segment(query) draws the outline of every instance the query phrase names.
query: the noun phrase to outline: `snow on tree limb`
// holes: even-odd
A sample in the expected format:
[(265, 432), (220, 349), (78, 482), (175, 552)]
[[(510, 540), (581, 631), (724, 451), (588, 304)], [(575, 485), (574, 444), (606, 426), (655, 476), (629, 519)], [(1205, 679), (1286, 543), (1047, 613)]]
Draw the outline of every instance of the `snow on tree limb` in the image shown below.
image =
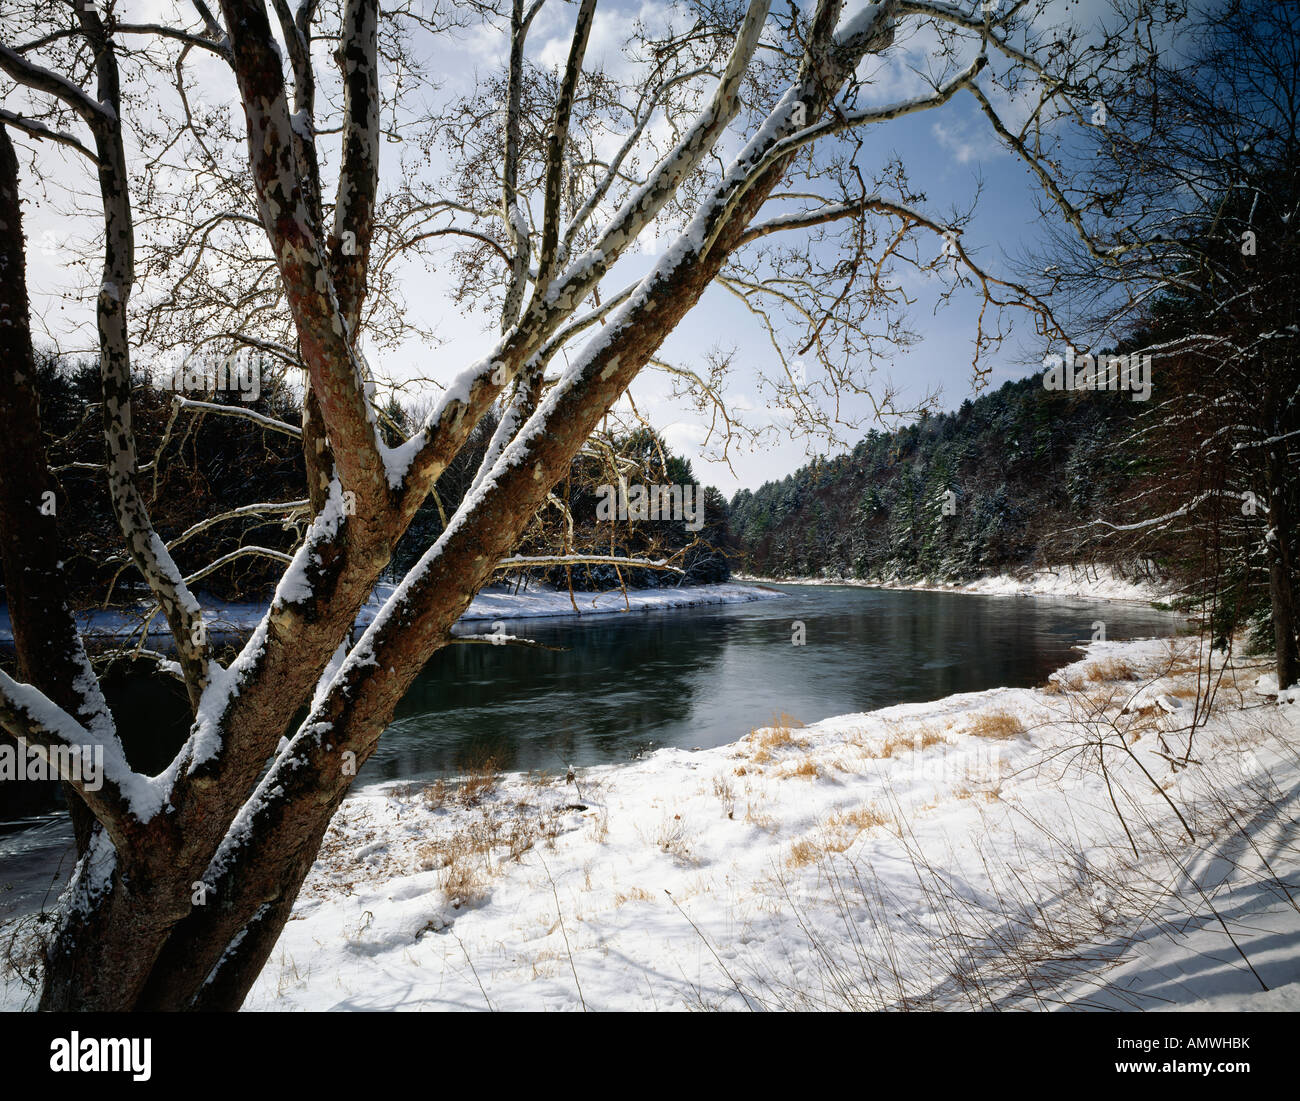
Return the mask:
[(302, 429), (267, 416), (247, 407), (201, 401), (178, 396), (173, 399), (178, 408), (248, 420), (268, 429), (296, 438), (302, 438)]
[[(387, 504), (388, 490), (374, 416), (369, 403), (365, 373), (352, 344), (352, 330), (344, 310), (355, 303), (343, 301), (336, 289), (312, 217), (307, 190), (300, 175), (280, 56), (263, 7), (252, 0), (222, 0), (248, 129), (250, 165), (256, 183), (263, 224), (276, 257), (311, 382), (311, 391), (321, 412), (341, 478), (358, 497), (358, 508), (364, 516), (377, 516)], [(363, 89), (350, 102), (349, 141), (356, 150), (345, 187), (341, 185), (340, 199), (358, 220), (343, 230), (354, 237), (340, 242), (340, 250), (365, 246), (371, 231), (372, 207), (365, 198), (377, 134), (377, 103), (367, 100)], [(344, 43), (345, 54), (361, 78), (372, 79), (375, 65), (374, 0), (358, 0), (348, 7), (352, 17)], [(345, 293), (359, 296), (359, 288), (344, 280)]]
[(63, 131), (56, 130), (35, 120), (26, 118), (15, 112), (0, 108), (0, 121), (21, 130), (31, 136), (41, 140), (49, 140), (66, 146), (75, 150), (94, 164), (98, 164), (98, 156), (74, 136)]
[(516, 555), (500, 559), (496, 565), (496, 569), (507, 569), (525, 567), (563, 565), (622, 565), (684, 574), (685, 570), (673, 565), (663, 558), (654, 560), (634, 557), (611, 555), (570, 554), (566, 555), (544, 555), (536, 556)]

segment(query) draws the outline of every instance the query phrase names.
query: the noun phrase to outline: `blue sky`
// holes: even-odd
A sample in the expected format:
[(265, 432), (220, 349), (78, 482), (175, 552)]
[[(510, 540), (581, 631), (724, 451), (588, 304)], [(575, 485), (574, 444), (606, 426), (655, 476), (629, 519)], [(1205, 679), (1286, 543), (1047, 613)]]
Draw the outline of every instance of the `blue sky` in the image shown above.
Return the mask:
[[(1036, 186), (1022, 162), (1002, 148), (971, 96), (961, 94), (942, 107), (869, 129), (860, 159), (867, 168), (896, 156), (907, 162), (912, 188), (926, 193), (925, 211), (942, 219), (954, 207), (967, 208), (979, 180), (984, 190), (962, 244), (993, 274), (1011, 274), (1006, 260), (1031, 246), (1042, 234), (1035, 207)], [(61, 246), (70, 234), (94, 235), (95, 218), (67, 218), (49, 200), (66, 187), (89, 194), (90, 174), (69, 155), (45, 145), (36, 151), (48, 180), (30, 195), (27, 212), (34, 304), (46, 329), (68, 346), (89, 347), (94, 293), (68, 296), (71, 288), (86, 286), (97, 272), (71, 266)], [(961, 293), (935, 317), (936, 279), (914, 279), (908, 290), (917, 296), (910, 327), (923, 339), (880, 367), (879, 380), (896, 383), (905, 402), (939, 389), (942, 408), (954, 408), (972, 394), (970, 365), (978, 304), (973, 292)], [(669, 400), (667, 379), (645, 375), (632, 386), (638, 410), (662, 430), (675, 448), (692, 460), (698, 477), (730, 493), (789, 473), (814, 453), (835, 450), (816, 440), (793, 440), (784, 429), (768, 434), (757, 449), (733, 449), (731, 467), (701, 455), (704, 424), (685, 399)], [(369, 357), (380, 377), (431, 376), (448, 379), (490, 349), (496, 317), (467, 315), (448, 301), (446, 277), (413, 264), (405, 273), (404, 294), (414, 317), (435, 328), (444, 342), (435, 349), (413, 344)], [(768, 413), (751, 368), (777, 369), (777, 359), (761, 328), (726, 291), (712, 288), (663, 347), (665, 359), (698, 368), (711, 347), (736, 348), (736, 369), (727, 391), (752, 420), (782, 425)], [(468, 88), (475, 74), (489, 73), (504, 60), (504, 38), (471, 30), (431, 47), (430, 62), (445, 82), (443, 94)], [(640, 0), (635, 4), (607, 0), (600, 7), (587, 62), (619, 67), (618, 43), (634, 15), (654, 16), (659, 0)], [(929, 42), (920, 37), (904, 43), (867, 96), (881, 103), (917, 94), (926, 86), (907, 68), (925, 67)], [(559, 63), (567, 49), (574, 5), (550, 0), (530, 35), (530, 56), (543, 63)], [(1020, 319), (1015, 337), (992, 358), (991, 386), (1032, 372), (1046, 351)], [(233, 78), (214, 60), (203, 69), (207, 97), (233, 103)], [(126, 4), (128, 17), (177, 21), (171, 0), (137, 0)], [(647, 266), (663, 241), (621, 263), (609, 285), (616, 287)], [(1103, 1), (1061, 2), (1061, 18), (1094, 19)], [(866, 414), (866, 399), (850, 399), (846, 407), (851, 416)], [(942, 241), (923, 236), (921, 250), (938, 256)], [(846, 433), (852, 443), (863, 430)]]
[[(972, 97), (961, 95), (942, 107), (870, 129), (862, 160), (867, 167), (899, 156), (908, 166), (912, 187), (927, 194), (923, 210), (941, 217), (956, 207), (966, 209), (979, 183), (983, 187), (973, 221), (962, 244), (993, 274), (1011, 274), (1007, 261), (1040, 238), (1043, 231), (1035, 209), (1036, 184), (1024, 163), (1002, 147)], [(942, 408), (954, 408), (973, 393), (971, 363), (978, 305), (974, 292), (960, 293), (935, 315), (936, 285), (910, 284), (917, 297), (910, 325), (923, 339), (879, 368), (878, 380), (899, 385), (905, 402), (939, 389)], [(673, 446), (693, 460), (697, 476), (730, 494), (786, 475), (814, 454), (837, 450), (818, 439), (793, 440), (786, 431), (769, 434), (752, 450), (743, 445), (731, 451), (731, 464), (709, 460), (700, 450), (706, 427), (687, 399), (669, 400), (669, 384), (662, 376), (646, 374), (632, 387), (638, 410), (663, 431)], [(750, 408), (749, 419), (764, 422), (764, 397), (747, 366), (758, 365), (775, 372), (778, 362), (762, 328), (729, 293), (713, 287), (663, 347), (663, 357), (696, 368), (711, 347), (737, 348), (737, 369), (729, 383), (729, 396)], [(1025, 321), (1019, 320), (1015, 337), (990, 359), (992, 387), (1032, 372), (1045, 352)], [(448, 342), (437, 354), (459, 360), (481, 353), (490, 334), (493, 318), (443, 317), (438, 328)], [(541, 26), (533, 32), (540, 59), (559, 62), (565, 53), (572, 8), (554, 7), (550, 38)], [(869, 93), (875, 101), (888, 102), (919, 93), (926, 86), (891, 63), (889, 77)], [(618, 66), (613, 18), (597, 25), (588, 59)], [(909, 43), (907, 64), (918, 67), (927, 63), (924, 39)], [(852, 415), (864, 415), (870, 407), (865, 398), (849, 398), (846, 407)], [(921, 249), (937, 256), (943, 242), (923, 234)], [(1092, 11), (1060, 4), (1071, 18), (1092, 18)], [(466, 48), (459, 57), (475, 56), (476, 68), (492, 55)], [(454, 84), (462, 75), (452, 62), (447, 75)], [(628, 5), (609, 5), (605, 12), (627, 13)], [(852, 443), (864, 429), (846, 433)]]

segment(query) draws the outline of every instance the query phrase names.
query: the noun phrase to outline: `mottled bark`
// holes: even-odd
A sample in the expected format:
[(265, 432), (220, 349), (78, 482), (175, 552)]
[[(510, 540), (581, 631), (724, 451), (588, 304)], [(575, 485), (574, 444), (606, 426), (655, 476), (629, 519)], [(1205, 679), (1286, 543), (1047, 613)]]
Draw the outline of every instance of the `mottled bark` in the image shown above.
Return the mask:
[[(254, 795), (249, 830), (219, 851), (210, 880), (218, 904), (192, 911), (173, 934), (141, 1002), (141, 1008), (237, 1008), (263, 966), (318, 851), (320, 840), (360, 765), (368, 758), (400, 699), (431, 655), (448, 642), (451, 628), (491, 573), (498, 558), (515, 545), (523, 529), (602, 417), (707, 288), (786, 169), (781, 158), (751, 184), (725, 224), (713, 227), (715, 244), (706, 254), (689, 256), (650, 279), (639, 305), (601, 340), (576, 380), (542, 413), (546, 430), (526, 431), (527, 445), (507, 469), (495, 471), (495, 485), (464, 516), (461, 525), (417, 568), (404, 599), (370, 629), (320, 705), (309, 716)], [(798, 92), (820, 112), (856, 59), (833, 56), (810, 60)]]
[(337, 57), (342, 72), (344, 96), (344, 130), (343, 157), (337, 189), (333, 230), (329, 240), (331, 277), (341, 312), (350, 334), (356, 334), (365, 297), (379, 174), (379, 76), (377, 58), (378, 0), (346, 0), (343, 17), (343, 39)]
[[(166, 810), (137, 821), (114, 802), (95, 811), (115, 841), (101, 876), (84, 860), (48, 959), (43, 1007), (97, 1009), (227, 1009), (239, 1006), (275, 943), (336, 809), (408, 687), (564, 473), (597, 424), (712, 282), (795, 155), (776, 144), (825, 110), (863, 54), (892, 42), (893, 1), (888, 0), (853, 41), (834, 40), (841, 4), (822, 1), (813, 16), (800, 75), (765, 128), (702, 205), (689, 239), (708, 245), (666, 254), (635, 294), (622, 295), (562, 383), (541, 399), (541, 381), (553, 340), (611, 267), (714, 150), (739, 109), (738, 93), (764, 28), (768, 0), (752, 0), (712, 97), (643, 189), (600, 234), (592, 262), (562, 270), (558, 202), (568, 119), (595, 4), (581, 3), (549, 146), (541, 256), (544, 272), (526, 306), (518, 263), (498, 346), (456, 398), (441, 405), (412, 443), (405, 475), (387, 469), (355, 344), (363, 309), (378, 176), (377, 0), (346, 0), (339, 58), (344, 67), (343, 161), (332, 234), (323, 236), (310, 114), (307, 35), (280, 0), (274, 3), (294, 67), (295, 122), (265, 6), (257, 0), (222, 0), (261, 219), (275, 257), (310, 383), (302, 417), (311, 497), (317, 516), (293, 567), (294, 584), (282, 586), (257, 633), (199, 708), (196, 693), (210, 682), (202, 648), (183, 656), (197, 716), (191, 738), (163, 779)], [(125, 309), (133, 280), (131, 228), (112, 42), (93, 13), (81, 15), (85, 37), (98, 46), (100, 101), (81, 102), (42, 73), (24, 70), (27, 82), (75, 103), (95, 134), (107, 234), (99, 323), (112, 488), (125, 535), (179, 637), (193, 616), (135, 489)], [(515, 387), (510, 428), (492, 447), (501, 457), (396, 598), (357, 644), (283, 752), (276, 749), (296, 711), (308, 701), (415, 511), (507, 384)], [(507, 124), (505, 203), (518, 258), (530, 249), (513, 196), (519, 146)], [(521, 64), (528, 17), (514, 5), (511, 72)], [(0, 699), (0, 723), (26, 729), (21, 711)], [(0, 54), (0, 67), (23, 68), (23, 62)], [(36, 427), (37, 412), (14, 411)]]
[(134, 280), (134, 231), (129, 192), (129, 177), (122, 134), (120, 83), (116, 55), (104, 25), (93, 6), (80, 5), (76, 13), (86, 38), (94, 49), (98, 102), (104, 110), (92, 117), (104, 227), (104, 265), (95, 309), (99, 337), (103, 432), (106, 446), (109, 495), (129, 554), (160, 605), (170, 627), (192, 703), (197, 706), (208, 677), (208, 647), (201, 612), (166, 549), (155, 537), (149, 510), (136, 485), (137, 451), (132, 419), (130, 347), (127, 330), (127, 308)]

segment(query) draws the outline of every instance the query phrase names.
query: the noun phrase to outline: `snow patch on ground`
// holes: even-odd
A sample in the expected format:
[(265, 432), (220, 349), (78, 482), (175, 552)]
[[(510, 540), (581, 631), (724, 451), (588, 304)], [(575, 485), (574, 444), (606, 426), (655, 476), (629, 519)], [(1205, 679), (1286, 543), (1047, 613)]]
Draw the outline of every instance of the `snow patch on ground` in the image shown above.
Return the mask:
[(750, 602), (783, 596), (779, 591), (746, 584), (721, 583), (680, 588), (628, 589), (626, 602), (621, 589), (600, 593), (574, 591), (572, 602), (568, 590), (536, 590), (515, 594), (507, 587), (481, 590), (462, 617), (462, 621), (533, 618), (575, 615), (575, 602), (578, 614), (615, 614), (627, 611), (654, 610)]
[(1042, 690), (1000, 689), (834, 718), (806, 727), (785, 720), (728, 746), (703, 751), (661, 750), (637, 762), (555, 775), (466, 776), (460, 785), (373, 787), (344, 802), (289, 923), (246, 1005), (251, 1009), (1028, 1008), (1294, 1008), (1300, 973), (1300, 705), (1270, 691), (1259, 663), (1239, 663), (1225, 674), (1209, 721), (1188, 744), (1186, 716), (1196, 685), (1194, 639), (1095, 644)]
[(1039, 569), (1025, 576), (993, 575), (968, 582), (906, 582), (898, 580), (875, 581), (835, 578), (772, 578), (737, 575), (738, 579), (748, 581), (816, 585), (838, 585), (918, 591), (939, 591), (983, 595), (1047, 596), (1148, 603), (1167, 601), (1171, 595), (1167, 588), (1149, 581), (1136, 581), (1119, 574), (1107, 567), (1088, 567), (1062, 566)]
[[(464, 614), (460, 622), (537, 618), (677, 608), (748, 602), (782, 596), (778, 591), (750, 584), (723, 583), (704, 585), (649, 589), (628, 589), (625, 602), (623, 590), (598, 593), (575, 592), (572, 602), (568, 591), (534, 586), (517, 594), (510, 585), (488, 586), (479, 593)], [(267, 612), (266, 604), (226, 602), (206, 597), (202, 600), (204, 619), (210, 632), (244, 633), (254, 630)], [(115, 609), (97, 609), (75, 613), (83, 637), (133, 639), (139, 634), (146, 614)], [(396, 587), (381, 582), (355, 620), (358, 629), (368, 626)], [(7, 607), (0, 605), (0, 642), (13, 640)], [(149, 628), (149, 638), (167, 637), (170, 633), (162, 619), (156, 617)]]

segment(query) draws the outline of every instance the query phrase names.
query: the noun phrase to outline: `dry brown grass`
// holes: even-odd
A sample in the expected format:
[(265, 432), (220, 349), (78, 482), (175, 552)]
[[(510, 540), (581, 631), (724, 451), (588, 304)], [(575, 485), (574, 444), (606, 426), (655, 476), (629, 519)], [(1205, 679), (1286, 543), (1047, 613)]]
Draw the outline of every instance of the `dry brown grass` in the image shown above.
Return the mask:
[(997, 710), (979, 713), (970, 722), (969, 731), (973, 736), (996, 740), (1007, 740), (1026, 733), (1026, 729), (1022, 721), (1016, 716), (1004, 711)]
[(457, 909), (466, 906), (472, 906), (482, 901), (487, 895), (486, 878), (481, 868), (471, 861), (456, 861), (445, 868), (440, 878), (440, 886), (451, 906)]
[(795, 869), (814, 864), (823, 858), (824, 854), (821, 844), (810, 838), (804, 838), (793, 843), (786, 861), (788, 866)]
[(1107, 713), (1119, 708), (1131, 697), (1132, 689), (1128, 688), (1097, 684), (1086, 691), (1072, 693), (1068, 705), (1082, 717), (1093, 719), (1104, 719)]
[(771, 815), (755, 807), (750, 801), (747, 805), (744, 820), (757, 828), (770, 833), (775, 832), (779, 827), (779, 822)]
[(1058, 685), (1058, 691), (1081, 692), (1087, 687), (1088, 679), (1085, 671), (1081, 669), (1056, 675), (1055, 681)]
[(870, 755), (882, 758), (893, 758), (904, 752), (911, 752), (923, 750), (933, 745), (945, 742), (944, 734), (929, 725), (917, 727), (888, 736), (877, 752)]
[[(421, 791), (424, 802), (432, 810), (442, 810), (450, 800), (457, 805), (469, 808), (476, 807), (500, 785), (500, 775), (492, 757), (482, 757), (463, 767), (465, 771), (459, 781), (449, 783), (447, 779), (441, 778), (424, 786)], [(530, 774), (529, 781), (539, 788), (550, 782), (545, 773)]]
[[(863, 831), (877, 827), (897, 828), (897, 823), (893, 816), (879, 810), (876, 805), (872, 804), (850, 810), (839, 810), (826, 821), (826, 828), (840, 837), (849, 836), (849, 844)], [(847, 843), (835, 851), (841, 851), (848, 847)]]
[(790, 726), (772, 726), (762, 730), (757, 739), (759, 746), (767, 750), (806, 746), (807, 742), (794, 736)]
[(954, 789), (953, 794), (956, 799), (961, 800), (976, 799), (991, 803), (1000, 800), (1000, 784), (989, 787), (977, 788), (964, 784)]
[(1123, 659), (1115, 657), (1108, 657), (1088, 664), (1083, 671), (1089, 680), (1100, 681), (1122, 681), (1135, 679), (1137, 675), (1135, 667), (1129, 662)]
[(714, 777), (712, 782), (713, 792), (720, 802), (724, 811), (729, 819), (734, 819), (735, 803), (735, 791), (729, 779), (723, 774), (719, 774)]
[(462, 828), (443, 836), (433, 838), (418, 847), (415, 854), (420, 869), (440, 871), (439, 884), (450, 903), (457, 908), (475, 903), (485, 897), (488, 884), (506, 862), (519, 860), (540, 841), (552, 843), (560, 828), (554, 813), (530, 815), (518, 813), (494, 817), (482, 811), (475, 819)]
[(607, 844), (609, 836), (609, 816), (607, 808), (600, 808), (593, 818), (593, 839), (599, 844)]
[(782, 774), (782, 778), (793, 778), (814, 779), (820, 777), (820, 772), (816, 764), (810, 759), (804, 758), (797, 766)]
[(772, 759), (772, 751), (789, 748), (805, 748), (808, 741), (794, 737), (793, 731), (804, 727), (803, 722), (783, 712), (778, 716), (774, 717), (768, 726), (752, 730), (747, 736), (746, 740), (756, 747), (752, 758), (755, 762), (764, 763)]
[(893, 816), (883, 812), (873, 804), (860, 807), (838, 811), (823, 822), (816, 832), (793, 843), (786, 859), (787, 866), (797, 869), (822, 861), (831, 855), (845, 852), (863, 832), (875, 828), (884, 827), (898, 833), (897, 821)]
[(654, 896), (647, 890), (637, 887), (633, 887), (625, 891), (616, 892), (614, 899), (616, 908), (630, 902), (654, 902)]
[(1186, 641), (1175, 639), (1168, 639), (1165, 645), (1164, 661), (1167, 667), (1166, 675), (1175, 676), (1191, 673), (1195, 674), (1201, 667), (1201, 657), (1198, 645), (1195, 641)]
[[(866, 759), (892, 759), (903, 753), (923, 750), (931, 746), (948, 742), (944, 732), (933, 725), (919, 725), (900, 730), (895, 722), (885, 722), (887, 733), (883, 742), (878, 742), (858, 732), (845, 739), (847, 744), (857, 747), (859, 757)], [(946, 720), (944, 728), (950, 728), (953, 724), (952, 720)]]
[(493, 758), (489, 757), (478, 763), (471, 764), (458, 784), (455, 795), (457, 802), (468, 808), (478, 806), (486, 796), (492, 793), (499, 786), (500, 776)]

